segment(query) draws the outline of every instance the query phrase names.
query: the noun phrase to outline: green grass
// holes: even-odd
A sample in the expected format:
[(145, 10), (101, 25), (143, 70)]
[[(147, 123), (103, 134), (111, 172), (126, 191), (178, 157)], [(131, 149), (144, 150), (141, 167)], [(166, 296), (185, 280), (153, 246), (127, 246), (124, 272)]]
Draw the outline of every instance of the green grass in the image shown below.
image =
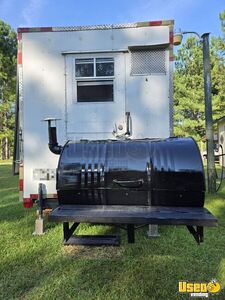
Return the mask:
[[(126, 235), (121, 231), (122, 243), (120, 247), (104, 247), (98, 248), (62, 246), (62, 224), (48, 224), (46, 233), (42, 236), (33, 236), (35, 215), (35, 209), (24, 209), (19, 201), (17, 188), (18, 178), (11, 175), (11, 166), (8, 162), (0, 165), (0, 298), (5, 300), (12, 299), (86, 299), (113, 299), (117, 300), (136, 299), (161, 300), (188, 299), (188, 295), (178, 295), (178, 280), (199, 281), (208, 281), (215, 277), (225, 287), (225, 185), (217, 195), (207, 196), (206, 207), (219, 218), (219, 228), (209, 228), (205, 230), (205, 240), (201, 247), (197, 245), (193, 238), (184, 227), (160, 226), (161, 237), (153, 239), (146, 238), (147, 226), (136, 232), (136, 244), (127, 244)], [(108, 231), (110, 227), (96, 226), (87, 227), (83, 225), (80, 232), (98, 233)], [(225, 299), (224, 289), (219, 296), (215, 296), (211, 299)]]

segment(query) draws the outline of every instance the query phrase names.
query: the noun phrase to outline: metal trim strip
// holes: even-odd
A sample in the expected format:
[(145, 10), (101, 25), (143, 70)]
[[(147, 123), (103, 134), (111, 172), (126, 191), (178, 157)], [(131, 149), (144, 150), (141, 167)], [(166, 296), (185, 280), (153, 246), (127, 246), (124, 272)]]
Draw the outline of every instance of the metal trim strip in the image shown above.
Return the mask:
[(33, 27), (27, 28), (29, 27), (23, 28), (18, 28), (18, 33), (22, 33), (47, 32), (54, 32), (75, 31), (96, 30), (121, 29), (128, 28), (148, 27), (151, 26), (170, 26), (174, 24), (174, 20), (158, 20), (156, 21), (148, 21), (142, 22), (115, 24), (92, 25), (75, 26), (55, 27)]

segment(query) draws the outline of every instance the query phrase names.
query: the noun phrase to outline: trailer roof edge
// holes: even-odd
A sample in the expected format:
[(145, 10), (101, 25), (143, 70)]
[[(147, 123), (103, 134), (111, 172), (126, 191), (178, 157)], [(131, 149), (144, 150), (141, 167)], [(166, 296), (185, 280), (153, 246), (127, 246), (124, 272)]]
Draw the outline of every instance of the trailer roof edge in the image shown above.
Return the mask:
[(19, 33), (26, 33), (45, 32), (60, 32), (75, 31), (96, 30), (120, 29), (129, 28), (147, 27), (152, 26), (173, 26), (174, 24), (174, 20), (160, 20), (158, 21), (149, 21), (130, 23), (113, 24), (93, 25), (75, 26), (55, 27), (26, 27), (18, 28), (17, 31)]

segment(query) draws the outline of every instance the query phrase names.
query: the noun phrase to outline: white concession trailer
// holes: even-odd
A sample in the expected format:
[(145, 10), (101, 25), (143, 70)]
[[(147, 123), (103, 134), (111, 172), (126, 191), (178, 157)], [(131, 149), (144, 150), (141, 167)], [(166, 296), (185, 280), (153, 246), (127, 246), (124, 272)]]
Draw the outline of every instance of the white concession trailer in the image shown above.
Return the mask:
[(129, 137), (133, 139), (154, 138), (166, 138), (173, 135), (173, 103), (172, 94), (173, 84), (172, 79), (173, 57), (173, 21), (165, 21), (143, 22), (124, 24), (92, 26), (28, 28), (18, 28), (18, 90), (14, 158), (14, 171), (19, 173), (19, 181), (20, 197), (26, 207), (31, 207), (38, 196), (38, 186), (40, 182), (44, 184), (46, 203), (57, 198), (56, 187), (56, 172), (58, 157), (49, 151), (48, 144), (47, 124), (43, 120), (47, 118), (61, 119), (57, 122), (59, 144), (64, 144), (69, 140), (94, 140), (123, 139)]

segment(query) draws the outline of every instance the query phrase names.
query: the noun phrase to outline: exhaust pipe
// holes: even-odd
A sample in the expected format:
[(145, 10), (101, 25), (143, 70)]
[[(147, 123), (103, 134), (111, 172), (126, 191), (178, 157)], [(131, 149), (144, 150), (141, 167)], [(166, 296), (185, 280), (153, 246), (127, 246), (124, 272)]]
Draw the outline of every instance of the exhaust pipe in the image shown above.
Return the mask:
[(48, 129), (49, 143), (48, 143), (50, 151), (55, 154), (59, 155), (61, 152), (63, 147), (62, 146), (58, 144), (57, 137), (57, 133), (56, 126), (52, 126), (52, 121), (56, 121), (61, 119), (49, 118), (45, 118), (47, 119), (42, 120), (48, 122)]

